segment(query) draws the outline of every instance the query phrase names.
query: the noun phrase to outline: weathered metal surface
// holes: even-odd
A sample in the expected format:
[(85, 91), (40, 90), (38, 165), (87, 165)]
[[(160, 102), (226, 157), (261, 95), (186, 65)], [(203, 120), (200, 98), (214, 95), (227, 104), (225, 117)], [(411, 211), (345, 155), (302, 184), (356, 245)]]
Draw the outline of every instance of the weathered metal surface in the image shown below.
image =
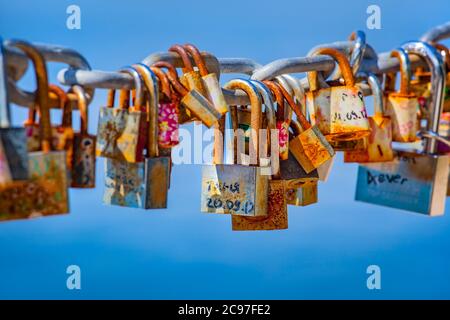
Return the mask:
[[(346, 151), (363, 150), (367, 149), (367, 146), (368, 142), (367, 137), (366, 137), (359, 139), (355, 140), (343, 141), (330, 141), (330, 145), (332, 146), (335, 151)], [(370, 125), (370, 121), (369, 119), (369, 123)]]
[(306, 185), (300, 188), (293, 188), (287, 189), (286, 193), (287, 203), (288, 205), (301, 206), (307, 206), (318, 202), (318, 183), (311, 183), (310, 185)]
[(448, 180), (449, 168), (449, 156), (444, 155), (440, 156), (436, 156), (405, 152), (398, 152), (393, 161), (367, 164), (359, 166), (358, 173), (355, 200), (421, 213), (433, 216), (444, 214)]
[(298, 188), (302, 186), (313, 182), (317, 182), (319, 178), (317, 170), (313, 170), (308, 173), (302, 168), (292, 153), (289, 153), (288, 159), (280, 161), (280, 175), (281, 179), (285, 181), (287, 188)]
[(79, 133), (75, 133), (74, 138), (74, 148), (72, 168), (71, 179), (71, 186), (77, 188), (95, 188), (95, 168), (96, 156), (95, 152), (96, 142), (96, 136), (92, 135), (88, 135)]
[(8, 160), (6, 157), (3, 146), (2, 140), (0, 138), (0, 185), (7, 183), (10, 183), (12, 180), (11, 173), (9, 167)]
[(371, 131), (370, 135), (364, 138), (366, 141), (366, 149), (347, 151), (344, 154), (344, 162), (358, 162), (362, 163), (367, 162), (381, 162), (393, 160), (392, 139), (392, 130), (391, 119), (388, 117), (369, 117), (369, 123)]
[(169, 171), (170, 161), (168, 157), (160, 157), (158, 158), (146, 158), (144, 163), (130, 163), (123, 161), (110, 159), (106, 159), (105, 191), (103, 199), (104, 203), (114, 205), (147, 209), (167, 208), (167, 193), (169, 177)]
[(142, 138), (146, 136), (147, 128), (145, 119), (146, 117), (145, 113), (138, 111), (130, 111), (126, 109), (122, 109), (107, 107), (101, 107), (99, 112), (97, 144), (96, 149), (97, 156), (131, 162), (139, 162), (143, 161), (143, 151), (146, 140)]
[(393, 93), (386, 96), (386, 115), (390, 117), (392, 121), (392, 140), (398, 142), (413, 142), (417, 140), (416, 133), (418, 129), (417, 113), (419, 109), (419, 102), (417, 96), (413, 95), (407, 96), (403, 96)]
[(201, 212), (223, 213), (235, 215), (252, 216), (263, 216), (267, 215), (267, 198), (268, 176), (261, 175), (261, 168), (248, 166), (236, 165), (204, 165), (202, 171)]
[(232, 216), (232, 230), (237, 231), (266, 230), (280, 230), (288, 228), (288, 222), (287, 205), (285, 196), (286, 190), (284, 181), (280, 180), (271, 180), (269, 183), (269, 188), (267, 202), (267, 216), (259, 217), (247, 217), (235, 215)]

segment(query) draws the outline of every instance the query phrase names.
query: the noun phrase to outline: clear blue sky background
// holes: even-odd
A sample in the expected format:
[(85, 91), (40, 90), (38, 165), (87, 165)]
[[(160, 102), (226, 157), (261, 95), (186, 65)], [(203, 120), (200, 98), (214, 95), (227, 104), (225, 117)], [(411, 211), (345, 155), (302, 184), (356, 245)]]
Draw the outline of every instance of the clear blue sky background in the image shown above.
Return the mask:
[[(94, 190), (71, 190), (71, 215), (0, 224), (0, 298), (148, 298), (152, 299), (243, 298), (254, 299), (339, 298), (450, 298), (450, 206), (445, 217), (433, 219), (392, 209), (354, 202), (357, 165), (344, 165), (339, 155), (329, 182), (319, 186), (320, 203), (309, 207), (289, 207), (289, 230), (278, 232), (231, 232), (230, 216), (200, 214), (199, 209), (201, 167), (192, 165), (174, 167), (169, 209), (161, 211), (143, 211), (102, 205), (103, 159), (98, 160), (98, 187)], [(173, 43), (190, 41), (220, 57), (248, 57), (264, 64), (278, 58), (305, 55), (313, 45), (346, 39), (353, 30), (360, 29), (366, 31), (368, 42), (379, 52), (392, 49), (407, 40), (416, 39), (431, 27), (449, 20), (448, 1), (261, 1), (81, 1), (10, 1), (0, 0), (0, 33), (3, 37), (58, 44), (76, 48), (86, 57), (94, 69), (111, 70), (141, 60), (152, 52), (164, 51)], [(366, 287), (366, 267), (372, 264), (380, 265), (382, 272), (382, 291), (369, 291)], [(66, 30), (66, 7), (70, 4), (80, 5), (82, 12), (82, 30)], [(66, 290), (66, 266), (78, 264), (82, 272), (82, 291)], [(376, 3), (382, 8), (382, 30), (366, 30), (367, 5)], [(105, 91), (98, 90), (91, 108), (91, 133), (96, 127), (98, 107), (105, 101)], [(32, 76), (28, 73), (21, 85), (29, 90), (34, 86)], [(26, 114), (14, 106), (15, 118), (20, 123)], [(61, 65), (53, 64), (49, 67), (53, 81)]]

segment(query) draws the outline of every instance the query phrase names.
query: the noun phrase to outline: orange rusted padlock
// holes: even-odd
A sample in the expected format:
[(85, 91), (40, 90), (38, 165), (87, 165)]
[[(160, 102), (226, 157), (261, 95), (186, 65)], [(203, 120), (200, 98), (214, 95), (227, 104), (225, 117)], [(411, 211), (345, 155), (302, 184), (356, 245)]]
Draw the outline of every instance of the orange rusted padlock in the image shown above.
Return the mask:
[(392, 140), (398, 142), (413, 142), (417, 140), (416, 133), (418, 129), (418, 118), (419, 104), (418, 97), (410, 90), (411, 70), (410, 60), (404, 49), (400, 48), (392, 51), (390, 56), (398, 58), (400, 62), (400, 73), (401, 77), (400, 82), (400, 87), (399, 91), (394, 91), (393, 87), (387, 87), (393, 85), (393, 80), (385, 86), (385, 101), (386, 115), (391, 117), (392, 125)]
[(311, 117), (311, 122), (316, 124), (322, 133), (326, 136), (328, 140), (356, 140), (368, 135), (370, 133), (368, 120), (362, 92), (356, 85), (349, 62), (344, 54), (335, 49), (329, 48), (321, 48), (316, 51), (316, 55), (327, 55), (333, 57), (337, 62), (340, 68), (345, 82), (345, 86), (339, 85), (326, 88), (319, 88), (317, 71), (308, 72), (308, 78), (310, 90), (307, 94), (306, 105)]
[(195, 89), (189, 90), (179, 81), (178, 76), (176, 70), (172, 64), (166, 62), (160, 61), (153, 64), (154, 67), (165, 68), (167, 69), (167, 76), (175, 90), (181, 95), (181, 105), (189, 109), (193, 116), (199, 119), (209, 128), (214, 124), (221, 118), (221, 114), (217, 112), (212, 104), (202, 95), (197, 91)]
[(370, 126), (371, 132), (369, 136), (364, 138), (366, 146), (366, 150), (360, 150), (346, 151), (344, 154), (344, 162), (381, 162), (393, 160), (394, 156), (392, 148), (392, 130), (390, 117), (384, 116), (383, 95), (381, 85), (378, 79), (374, 74), (368, 73), (359, 73), (358, 76), (366, 79), (371, 88), (374, 99), (374, 115), (368, 118)]
[(214, 106), (217, 111), (221, 114), (225, 114), (228, 110), (228, 106), (226, 102), (218, 79), (218, 75), (214, 73), (210, 73), (207, 68), (204, 60), (200, 52), (194, 45), (190, 44), (185, 44), (184, 46), (186, 50), (190, 53), (196, 64), (198, 68), (200, 73), (204, 91), (208, 99)]
[[(311, 172), (319, 167), (334, 156), (334, 150), (324, 136), (317, 126), (310, 124), (302, 113), (300, 108), (289, 94), (287, 90), (282, 86), (273, 82), (271, 82), (281, 90), (284, 98), (296, 115), (299, 122), (302, 128), (302, 132), (289, 142), (289, 150), (305, 171), (307, 173)], [(269, 87), (273, 87), (271, 84)]]

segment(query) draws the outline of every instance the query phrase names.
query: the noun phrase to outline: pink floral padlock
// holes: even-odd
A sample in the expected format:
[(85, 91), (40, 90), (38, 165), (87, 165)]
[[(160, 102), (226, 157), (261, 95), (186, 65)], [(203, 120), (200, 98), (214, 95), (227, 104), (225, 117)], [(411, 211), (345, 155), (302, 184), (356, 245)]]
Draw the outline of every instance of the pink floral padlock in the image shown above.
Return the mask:
[(159, 146), (162, 148), (170, 148), (176, 146), (179, 142), (179, 112), (178, 108), (179, 102), (179, 97), (172, 92), (169, 81), (166, 74), (160, 69), (156, 67), (151, 67), (151, 70), (155, 73), (159, 80), (161, 93), (162, 93), (162, 99), (160, 99), (158, 111), (158, 122), (159, 126), (158, 139)]

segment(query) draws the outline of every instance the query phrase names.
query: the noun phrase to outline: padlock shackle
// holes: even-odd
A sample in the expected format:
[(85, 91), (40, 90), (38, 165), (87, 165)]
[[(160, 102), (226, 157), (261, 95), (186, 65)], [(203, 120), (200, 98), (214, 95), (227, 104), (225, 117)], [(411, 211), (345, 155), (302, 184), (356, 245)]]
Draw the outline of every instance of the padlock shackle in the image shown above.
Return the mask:
[(35, 70), (37, 86), (36, 91), (36, 101), (40, 114), (39, 122), (40, 126), (40, 131), (42, 150), (45, 153), (50, 152), (52, 148), (51, 144), (52, 140), (52, 136), (50, 120), (50, 115), (48, 93), (49, 93), (48, 74), (45, 61), (41, 53), (34, 46), (27, 42), (22, 40), (10, 40), (9, 45), (17, 48), (23, 51), (32, 62)]
[(188, 54), (184, 47), (178, 44), (175, 44), (169, 48), (169, 52), (173, 52), (178, 54), (181, 58), (184, 66), (182, 69), (183, 73), (195, 71), (194, 70), (192, 63)]
[[(401, 47), (409, 54), (414, 54), (419, 56), (427, 62), (431, 75), (431, 95), (429, 113), (429, 118), (427, 122), (427, 130), (438, 135), (440, 117), (442, 113), (443, 109), (446, 81), (446, 72), (442, 56), (436, 48), (424, 42), (415, 41), (405, 43)], [(425, 138), (425, 144), (424, 149), (425, 153), (432, 154), (437, 153), (437, 146), (436, 139)]]
[(188, 43), (183, 46), (186, 50), (192, 57), (195, 63), (199, 70), (201, 76), (205, 76), (209, 74), (209, 70), (207, 68), (206, 63), (197, 47), (192, 44)]
[(354, 45), (351, 52), (350, 61), (349, 61), (352, 71), (353, 75), (357, 74), (363, 60), (363, 59), (367, 45), (366, 44), (366, 36), (364, 32), (360, 30), (357, 30), (352, 32), (348, 39), (350, 41), (354, 41)]
[(373, 99), (374, 113), (375, 117), (383, 117), (385, 110), (384, 105), (383, 92), (381, 84), (377, 76), (370, 72), (357, 72), (357, 78), (366, 80), (370, 87), (372, 93)]
[(283, 94), (280, 89), (279, 86), (272, 81), (268, 80), (264, 80), (263, 82), (268, 88), (271, 92), (271, 93), (274, 97), (277, 104), (276, 117), (278, 121), (284, 121), (285, 119), (285, 106)]
[(439, 50), (444, 59), (446, 67), (446, 71), (447, 73), (450, 72), (450, 52), (449, 48), (441, 43), (434, 43), (433, 46), (438, 50)]
[[(267, 119), (268, 137), (268, 141), (267, 146), (270, 153), (271, 164), (274, 169), (274, 172), (272, 172), (272, 176), (277, 179), (279, 178), (280, 174), (280, 162), (279, 151), (278, 147), (276, 154), (272, 154), (272, 130), (277, 130), (276, 123), (276, 113), (272, 96), (272, 91), (263, 82), (256, 80), (251, 80), (252, 84), (257, 88), (260, 95), (263, 103), (265, 107), (265, 115)], [(278, 136), (276, 142), (278, 145)]]
[(61, 125), (64, 127), (71, 127), (72, 125), (72, 108), (67, 94), (64, 90), (64, 89), (57, 85), (53, 84), (49, 84), (49, 92), (53, 93), (58, 97), (58, 101), (60, 105), (60, 109), (62, 110), (62, 114)]
[(148, 94), (147, 107), (148, 134), (147, 141), (147, 146), (148, 152), (147, 157), (152, 158), (159, 156), (158, 139), (158, 110), (159, 100), (158, 79), (155, 73), (148, 66), (140, 64), (132, 65), (143, 80), (144, 85)]
[(168, 99), (172, 99), (173, 97), (172, 91), (171, 89), (170, 82), (166, 74), (160, 68), (154, 67), (150, 67), (150, 69), (157, 77), (159, 81), (158, 81), (161, 91)]
[[(239, 89), (245, 92), (249, 98), (250, 102), (251, 114), (251, 119), (250, 123), (251, 135), (249, 146), (250, 155), (253, 153), (256, 157), (255, 165), (258, 166), (259, 164), (259, 132), (261, 128), (262, 124), (262, 120), (261, 116), (262, 112), (262, 107), (261, 98), (257, 88), (249, 80), (243, 79), (233, 79), (225, 84), (224, 88), (230, 90), (235, 90)], [(253, 163), (252, 158), (250, 163)]]
[(303, 130), (306, 130), (312, 127), (311, 125), (301, 111), (301, 109), (292, 98), (287, 90), (281, 85), (277, 84), (283, 94), (284, 97), (296, 115), (299, 122)]
[(88, 102), (87, 95), (83, 87), (79, 85), (73, 85), (70, 90), (77, 96), (77, 100), (78, 108), (80, 116), (80, 133), (83, 137), (84, 136), (88, 135)]
[[(326, 55), (332, 57), (337, 63), (340, 69), (346, 85), (352, 87), (355, 85), (355, 81), (353, 75), (349, 62), (346, 56), (342, 52), (338, 50), (333, 48), (329, 48), (325, 47), (326, 48), (320, 48), (315, 51), (315, 55)], [(310, 87), (310, 91), (315, 91), (319, 89), (318, 80), (318, 71), (310, 71), (307, 75)]]
[[(294, 77), (287, 75), (276, 76), (275, 80), (289, 92), (295, 99), (297, 104), (304, 100), (304, 91)], [(283, 121), (289, 124), (292, 119), (293, 111), (289, 106), (288, 108), (284, 108), (284, 116)], [(306, 114), (306, 109), (304, 104), (301, 104), (302, 114)], [(283, 99), (284, 102), (284, 96)]]
[(409, 57), (407, 52), (402, 48), (398, 48), (391, 51), (390, 57), (394, 57), (398, 59), (400, 63), (400, 73), (401, 77), (400, 82), (400, 88), (399, 93), (402, 95), (409, 95), (410, 93), (410, 84), (412, 71), (411, 70), (411, 65)]
[[(134, 80), (135, 84), (135, 89), (132, 91), (135, 92), (135, 98), (133, 102), (133, 104), (136, 108), (137, 110), (141, 110), (144, 105), (144, 94), (143, 83), (142, 79), (139, 74), (134, 68), (130, 66), (126, 66), (126, 67), (120, 69), (119, 72), (128, 74), (132, 76)], [(125, 90), (121, 90), (120, 101), (120, 105), (125, 108), (125, 103), (124, 99), (129, 96), (129, 91)]]
[(167, 62), (163, 61), (159, 61), (152, 65), (154, 67), (167, 69), (167, 73), (166, 74), (171, 84), (175, 90), (179, 94), (183, 97), (188, 94), (188, 90), (179, 80), (177, 72), (174, 66), (171, 64)]

